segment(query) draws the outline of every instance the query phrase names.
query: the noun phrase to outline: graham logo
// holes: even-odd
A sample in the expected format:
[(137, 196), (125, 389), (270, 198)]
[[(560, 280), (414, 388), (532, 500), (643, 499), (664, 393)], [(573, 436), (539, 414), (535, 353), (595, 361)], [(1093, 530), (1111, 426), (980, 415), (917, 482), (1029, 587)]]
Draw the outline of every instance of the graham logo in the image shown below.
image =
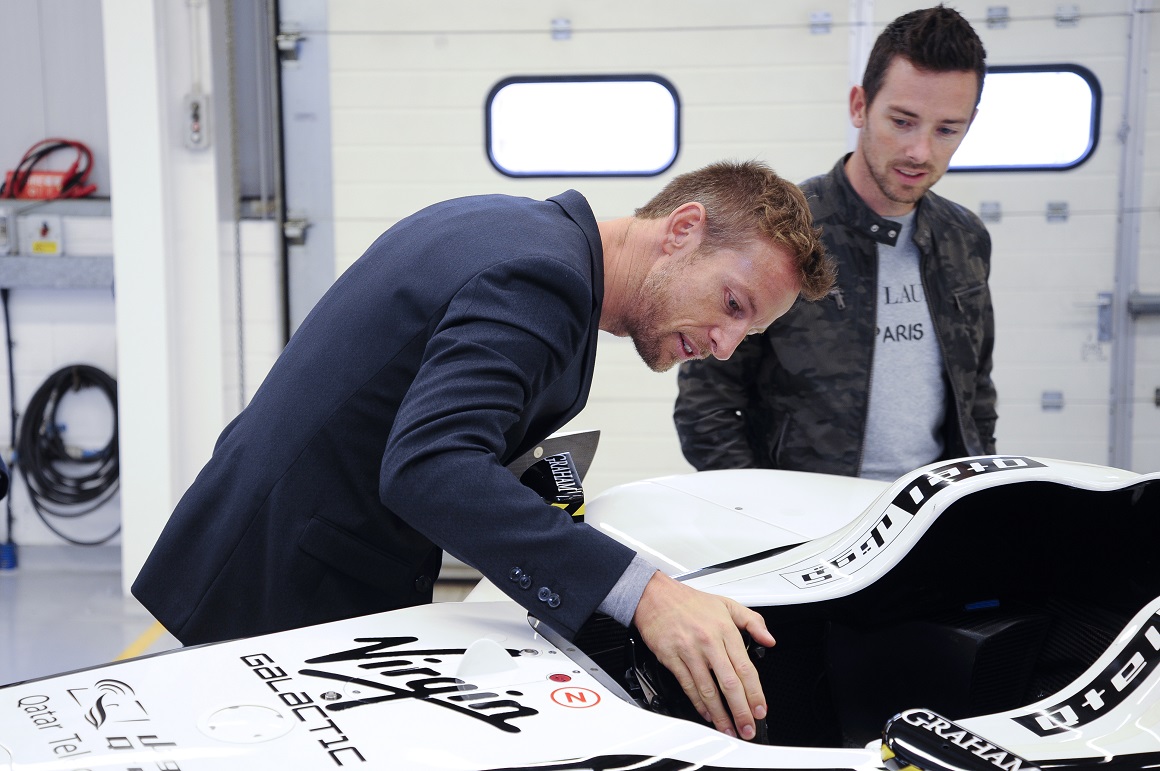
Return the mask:
[(584, 495), (575, 463), (570, 452), (566, 451), (544, 457), (528, 468), (520, 477), (520, 481), (541, 496), (545, 502), (562, 509), (571, 515), (574, 522), (582, 522), (584, 513)]
[[(899, 715), (887, 728), (887, 745), (901, 760), (910, 761), (908, 750), (913, 750), (915, 755), (932, 756), (941, 761), (946, 760), (940, 767), (951, 767), (965, 770), (992, 767), (1006, 771), (1032, 771), (1037, 768), (1022, 758), (1004, 749), (936, 714), (926, 710), (910, 710)], [(935, 741), (920, 741), (921, 734), (907, 736), (905, 731), (898, 731), (896, 722), (899, 718), (904, 723), (922, 730)]]
[(552, 701), (562, 706), (573, 708), (586, 708), (594, 706), (600, 702), (600, 695), (596, 692), (588, 689), (576, 687), (568, 687), (555, 690), (550, 694)]
[(979, 458), (969, 461), (954, 462), (925, 473), (913, 481), (895, 497), (892, 503), (913, 516), (934, 494), (954, 483), (963, 481), (984, 474), (1018, 469), (1043, 468), (1044, 464), (1025, 457), (1011, 456)]
[(1157, 611), (1133, 637), (1118, 656), (1082, 691), (1044, 710), (1028, 715), (1014, 718), (1017, 722), (1040, 736), (1047, 736), (1064, 733), (1097, 719), (1125, 700), (1129, 693), (1160, 665), (1160, 611)]
[(781, 573), (781, 576), (799, 588), (806, 588), (819, 585), (856, 571), (867, 563), (897, 537), (902, 530), (914, 517), (888, 511), (858, 536), (853, 546), (842, 551), (835, 557), (806, 568)]
[[(505, 732), (519, 733), (520, 729), (511, 721), (539, 714), (538, 710), (525, 706), (514, 698), (523, 694), (510, 690), (502, 694), (486, 691), (453, 675), (454, 668), (446, 660), (466, 654), (466, 649), (439, 649), (399, 648), (418, 642), (416, 637), (356, 638), (355, 643), (370, 643), (365, 646), (306, 660), (308, 664), (344, 665), (337, 671), (302, 669), (298, 674), (346, 683), (348, 695), (357, 685), (359, 693), (344, 700), (328, 703), (325, 708), (328, 712), (338, 712), (380, 703), (412, 699), (453, 711), (463, 716), (479, 720)], [(350, 672), (351, 664), (359, 672)]]

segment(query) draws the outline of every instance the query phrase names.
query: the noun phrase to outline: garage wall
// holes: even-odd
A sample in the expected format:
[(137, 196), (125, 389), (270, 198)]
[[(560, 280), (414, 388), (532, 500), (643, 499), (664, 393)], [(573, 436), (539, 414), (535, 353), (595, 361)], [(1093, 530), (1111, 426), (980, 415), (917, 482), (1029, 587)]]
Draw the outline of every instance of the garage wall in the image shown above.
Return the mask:
[[(812, 172), (808, 157), (840, 151), (844, 140), (843, 106), (823, 94), (845, 90), (846, 35), (839, 28), (827, 35), (810, 35), (805, 4), (734, 3), (712, 10), (691, 2), (665, 4), (673, 21), (665, 23), (649, 16), (660, 4), (578, 3), (554, 12), (537, 3), (506, 3), (499, 7), (444, 0), (409, 9), (405, 15), (378, 3), (340, 2), (330, 7), (330, 60), (337, 265), (343, 269), (388, 225), (418, 208), (453, 195), (499, 192), (544, 197), (576, 185), (591, 199), (599, 217), (622, 216), (648, 198), (673, 175), (725, 156), (766, 158), (791, 179)], [(501, 78), (516, 74), (636, 73), (660, 72), (678, 88), (684, 113), (682, 150), (675, 167), (659, 178), (603, 180), (512, 180), (501, 175), (488, 164), (483, 147), (483, 104), (489, 89)], [(556, 17), (569, 19), (573, 33), (567, 40), (553, 40), (549, 28)]]
[[(836, 8), (829, 33), (811, 34), (810, 14), (816, 7), (803, 2), (706, 4), (693, 2), (657, 3), (572, 2), (550, 6), (529, 2), (482, 4), (442, 1), (398, 13), (378, 3), (333, 3), (329, 6), (336, 270), (347, 266), (386, 227), (420, 207), (449, 197), (494, 192), (545, 198), (573, 186), (586, 194), (599, 220), (625, 216), (659, 190), (670, 177), (723, 158), (762, 158), (789, 179), (799, 180), (828, 168), (844, 150), (847, 139), (844, 99), (847, 90), (848, 8)], [(512, 74), (658, 73), (674, 84), (682, 102), (682, 144), (676, 164), (660, 177), (637, 179), (508, 179), (490, 167), (483, 144), (483, 105), (490, 88)], [(676, 392), (674, 373), (656, 374), (643, 367), (630, 341), (603, 335), (589, 406), (568, 428), (600, 428), (603, 442), (586, 484), (591, 492), (636, 479), (692, 470), (681, 456), (670, 415)], [(573, 32), (568, 40), (552, 39), (552, 18), (568, 18)]]
[[(0, 0), (0, 71), (5, 72), (4, 117), (0, 122), (0, 175), (16, 167), (26, 150), (43, 139), (57, 137), (80, 141), (92, 151), (93, 165), (87, 182), (97, 185), (96, 198), (109, 196), (109, 165), (100, 0)], [(69, 363), (87, 363), (114, 375), (117, 370), (112, 289), (50, 289), (37, 287), (11, 290), (9, 309), (13, 341), (13, 365), (17, 410), (22, 410), (47, 376)], [(62, 402), (72, 437), (82, 446), (103, 447), (112, 432), (111, 410), (103, 396), (91, 389)], [(20, 484), (14, 482), (13, 505), (17, 521), (16, 536), (34, 543), (60, 542), (36, 518)], [(89, 223), (84, 244), (68, 237), (77, 231), (66, 227), (65, 248), (73, 252), (109, 256), (110, 235), (107, 220), (85, 218), (70, 222)], [(76, 525), (71, 532), (86, 540), (115, 530), (119, 513), (116, 499)], [(0, 400), (0, 450), (6, 460), (11, 460), (7, 358), (0, 356), (0, 377), (4, 377)], [(77, 156), (72, 150), (60, 150), (44, 159), (37, 169), (66, 170)], [(6, 201), (0, 206), (14, 212), (31, 211), (29, 202)], [(107, 210), (107, 203), (67, 211), (68, 216)], [(0, 255), (0, 283), (7, 285), (13, 280), (8, 265)], [(38, 211), (60, 214), (62, 210), (51, 205)], [(69, 17), (70, 23), (53, 23)]]
[[(896, 0), (823, 4), (790, 0), (776, 3), (586, 2), (482, 4), (444, 0), (406, 9), (346, 0), (328, 4), (335, 273), (345, 268), (387, 226), (426, 204), (458, 195), (499, 192), (542, 198), (574, 186), (588, 197), (600, 219), (626, 215), (672, 176), (721, 158), (759, 158), (798, 181), (828, 169), (851, 142), (846, 109), (847, 92), (873, 39), (889, 20), (920, 5)], [(1002, 217), (989, 225), (994, 241), (994, 292), (998, 328), (995, 373), (1000, 395), (999, 450), (1108, 463), (1112, 344), (1098, 338), (1099, 294), (1115, 287), (1122, 149), (1116, 135), (1123, 119), (1129, 31), (1138, 2), (1115, 0), (1082, 3), (1076, 23), (1058, 23), (1055, 0), (1030, 0), (1012, 5), (1006, 25), (988, 25), (988, 0), (965, 0), (954, 5), (973, 22), (987, 46), (990, 64), (1080, 63), (1097, 73), (1104, 93), (1101, 139), (1095, 156), (1073, 171), (1031, 174), (961, 173), (946, 177), (936, 190), (978, 212), (981, 202), (999, 202)], [(492, 84), (508, 75), (658, 73), (674, 83), (683, 113), (681, 154), (669, 173), (650, 179), (508, 179), (489, 167), (483, 145), (483, 102)], [(649, 372), (640, 364), (630, 342), (605, 336), (589, 405), (569, 428), (601, 428), (604, 442), (587, 482), (591, 491), (639, 478), (691, 470), (680, 455), (670, 417), (676, 378)], [(1160, 468), (1160, 411), (1150, 403), (1160, 375), (1155, 319), (1138, 321), (1133, 468)], [(1141, 285), (1158, 281), (1154, 133), (1152, 129), (1143, 217)], [(1071, 213), (1066, 222), (1047, 222), (1047, 203), (1065, 200)], [(551, 35), (553, 19), (568, 19), (572, 35), (560, 41)], [(1063, 409), (1044, 408), (1044, 393), (1063, 393)]]
[[(127, 168), (147, 164), (144, 147), (129, 145), (133, 153), (111, 158), (102, 0), (0, 0), (0, 69), (7, 74), (0, 127), (0, 173), (14, 167), (31, 144), (53, 136), (82, 141), (93, 151), (94, 167), (88, 181), (97, 184), (96, 201), (50, 203), (39, 209), (36, 201), (0, 202), (17, 210), (64, 213), (64, 255), (103, 258), (107, 275), (112, 275), (115, 252), (110, 220), (111, 169), (118, 162)], [(279, 352), (283, 337), (280, 242), (273, 217), (239, 223), (211, 220), (211, 229), (193, 225), (176, 239), (187, 252), (178, 262), (193, 277), (222, 274), (220, 340), (211, 349), (198, 348), (197, 372), (221, 372), (218, 394), (184, 381), (191, 393), (182, 403), (183, 415), (198, 415), (197, 408), (215, 398), (234, 414), (253, 392)], [(125, 341), (118, 345), (118, 295), (124, 303), (127, 287), (59, 288), (52, 281), (37, 284), (0, 255), (0, 285), (11, 286), (10, 312), (16, 411), (20, 414), (48, 375), (69, 364), (90, 363), (118, 379), (122, 389), (133, 378), (152, 405), (166, 397), (160, 392), (167, 379), (163, 351), (149, 349), (131, 373), (124, 366)], [(112, 415), (104, 396), (92, 389), (63, 397), (61, 418), (68, 444), (86, 448), (104, 447), (112, 432)], [(15, 541), (22, 546), (57, 545), (63, 543), (36, 516), (21, 479), (15, 480), (11, 491)], [(91, 541), (114, 531), (123, 520), (123, 503), (120, 492), (91, 515), (67, 521), (51, 520), (58, 529), (76, 540)], [(254, 142), (239, 140), (241, 193), (250, 198), (269, 196), (269, 185), (258, 184), (259, 171), (246, 172), (272, 143), (256, 141), (254, 119), (238, 129)], [(205, 206), (205, 189), (178, 175), (173, 192), (175, 210), (188, 213)], [(7, 359), (1, 356), (0, 454), (11, 460)], [(141, 414), (149, 406), (125, 397), (121, 405), (122, 484), (135, 470), (124, 460), (139, 448), (126, 443), (125, 419)], [(143, 429), (139, 456), (162, 457), (188, 448), (162, 446), (165, 434), (153, 423)], [(194, 446), (187, 477), (176, 482), (183, 491), (207, 457), (220, 424), (206, 427), (209, 439)], [(189, 46), (191, 9), (183, 3), (171, 10), (176, 33), (169, 47)], [(139, 209), (113, 200), (111, 208), (129, 227), (148, 228), (156, 225)], [(194, 280), (187, 280), (173, 301), (205, 310), (209, 305), (193, 295)], [(164, 138), (190, 166), (206, 159), (184, 149), (178, 131)], [(136, 474), (137, 496), (162, 486), (156, 475)], [(214, 146), (223, 145), (231, 133), (224, 111), (211, 136)], [(60, 151), (39, 168), (65, 169), (74, 160), (71, 151)], [(190, 83), (182, 71), (165, 104), (179, 104)], [(163, 248), (144, 255), (141, 265), (152, 266), (166, 259)], [(45, 271), (69, 284), (69, 267)], [(175, 500), (147, 512), (163, 519)], [(193, 441), (192, 430), (178, 432), (174, 445)], [(129, 328), (130, 342), (143, 338), (148, 330)], [(67, 265), (67, 260), (44, 255), (45, 265)], [(150, 102), (137, 91), (131, 97), (136, 107)], [(244, 90), (252, 114), (257, 97)], [(191, 56), (182, 47), (179, 61), (188, 65)], [(189, 323), (194, 333), (205, 330), (205, 324)], [(249, 19), (261, 6), (246, 4)], [(114, 49), (114, 55), (128, 56), (128, 49)]]
[[(1142, 111), (1145, 123), (1140, 129), (1145, 135), (1143, 158), (1139, 163), (1142, 170), (1142, 191), (1138, 221), (1140, 230), (1138, 268), (1136, 289), (1143, 294), (1160, 296), (1160, 14), (1152, 1), (1149, 13), (1140, 18), (1148, 34), (1146, 62), (1147, 74), (1145, 84), (1146, 98)], [(1138, 470), (1160, 470), (1160, 316), (1139, 317), (1134, 324), (1136, 339), (1136, 362), (1133, 389), (1133, 440), (1132, 451), (1133, 467)]]
[[(588, 195), (601, 219), (625, 215), (676, 174), (724, 157), (764, 159), (795, 181), (827, 169), (851, 141), (844, 103), (856, 61), (886, 21), (915, 6), (909, 2), (858, 0), (812, 3), (797, 0), (691, 3), (509, 0), (489, 4), (452, 0), (419, 4), (302, 0), (325, 6), (326, 24), (306, 34), (327, 40), (327, 102), (313, 118), (330, 121), (334, 140), (328, 151), (286, 158), (293, 167), (325, 157), (333, 168), (334, 235), (326, 245), (332, 275), (353, 261), (381, 230), (418, 208), (447, 197), (492, 191), (545, 198), (573, 185)], [(1115, 287), (1117, 246), (1125, 216), (1134, 218), (1140, 249), (1133, 292), (1160, 294), (1160, 99), (1155, 75), (1160, 57), (1154, 0), (1098, 0), (1080, 3), (1075, 25), (1059, 25), (1055, 0), (1021, 0), (1003, 29), (987, 26), (987, 0), (955, 3), (977, 25), (995, 64), (1072, 61), (1096, 71), (1105, 94), (1100, 149), (1083, 168), (1060, 174), (970, 174), (947, 177), (937, 190), (975, 210), (983, 200), (1001, 203), (1002, 219), (989, 225), (996, 242), (994, 288), (999, 327), (995, 375), (1000, 387), (999, 449), (1108, 462), (1112, 344), (1096, 340), (1097, 295)], [(672, 170), (652, 179), (512, 180), (489, 167), (483, 146), (483, 100), (494, 82), (513, 74), (655, 72), (674, 82), (682, 100), (682, 150)], [(0, 32), (11, 105), (0, 128), (0, 146), (10, 166), (30, 143), (50, 134), (83, 137), (97, 152), (94, 179), (107, 190), (103, 95), (98, 6), (91, 0), (0, 0)], [(605, 442), (588, 483), (593, 491), (642, 477), (686, 471), (670, 421), (675, 378), (646, 371), (628, 341), (605, 337), (590, 404), (571, 427), (603, 429)], [(17, 347), (17, 402), (22, 405), (46, 374), (80, 355), (112, 371), (115, 361), (113, 297), (102, 291), (24, 290), (13, 294), (13, 326)], [(1160, 319), (1150, 315), (1129, 323), (1135, 339), (1132, 379), (1132, 468), (1160, 469)], [(259, 375), (276, 351), (278, 315), (278, 237), (268, 222), (236, 235), (254, 248), (243, 286), (264, 293), (246, 300), (249, 368)], [(1121, 132), (1131, 29), (1147, 49), (1144, 106), (1141, 198), (1127, 214), (1120, 206)], [(234, 297), (224, 296), (223, 392), (230, 405), (242, 401), (236, 379)], [(24, 544), (53, 541), (24, 507), (17, 488), (18, 532)], [(1066, 199), (1072, 212), (1066, 223), (1046, 223), (1046, 202)], [(1042, 409), (1044, 391), (1063, 392), (1063, 410)], [(101, 405), (73, 424), (102, 430)], [(568, 19), (571, 37), (553, 40), (552, 19)], [(236, 234), (221, 232), (221, 254), (232, 254)]]
[[(938, 191), (978, 212), (982, 201), (998, 202), (1002, 220), (988, 223), (994, 246), (992, 286), (997, 328), (994, 377), (1000, 395), (999, 450), (1100, 463), (1108, 463), (1112, 343), (1098, 340), (1099, 294), (1113, 291), (1115, 281), (1119, 182), (1122, 147), (1115, 137), (1123, 117), (1127, 64), (1124, 56), (1131, 19), (1126, 2), (1085, 3), (1075, 26), (1061, 26), (1054, 20), (1058, 3), (1040, 0), (1019, 3), (1005, 29), (981, 29), (990, 64), (1079, 63), (1096, 73), (1103, 93), (1101, 136), (1094, 156), (1077, 168), (1066, 172), (953, 174), (940, 183)], [(1048, 221), (1048, 202), (1065, 202), (1070, 213), (1065, 221)], [(987, 2), (961, 3), (962, 10), (973, 18), (985, 18)], [(1043, 393), (1062, 393), (1063, 409), (1043, 409)], [(879, 2), (876, 13), (904, 12), (908, 4)]]

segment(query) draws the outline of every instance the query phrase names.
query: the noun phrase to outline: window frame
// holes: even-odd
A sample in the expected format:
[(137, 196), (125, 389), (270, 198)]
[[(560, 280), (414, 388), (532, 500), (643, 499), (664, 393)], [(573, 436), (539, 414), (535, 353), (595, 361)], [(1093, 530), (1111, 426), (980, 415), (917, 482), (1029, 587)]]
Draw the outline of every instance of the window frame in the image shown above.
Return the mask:
[[(625, 74), (518, 75), (505, 77), (493, 85), (484, 101), (484, 131), (485, 151), (489, 162), (494, 169), (505, 176), (513, 178), (641, 178), (658, 176), (671, 169), (678, 159), (681, 149), (681, 122), (682, 108), (679, 94), (673, 83), (663, 76), (651, 73), (629, 73)], [(501, 166), (493, 152), (492, 104), (496, 96), (502, 89), (514, 84), (543, 83), (587, 83), (591, 82), (649, 82), (658, 84), (668, 91), (673, 101), (673, 151), (669, 160), (658, 169), (646, 171), (514, 171)]]
[(1085, 152), (1073, 161), (1059, 164), (984, 165), (948, 167), (948, 173), (969, 173), (988, 172), (1013, 173), (1067, 171), (1078, 167), (1091, 158), (1099, 144), (1102, 107), (1102, 90), (1097, 77), (1093, 71), (1081, 65), (1070, 63), (1048, 63), (1046, 64), (1006, 65), (987, 66), (987, 74), (1020, 73), (1072, 73), (1081, 77), (1089, 86), (1092, 96), (1092, 106), (1089, 127), (1089, 141)]

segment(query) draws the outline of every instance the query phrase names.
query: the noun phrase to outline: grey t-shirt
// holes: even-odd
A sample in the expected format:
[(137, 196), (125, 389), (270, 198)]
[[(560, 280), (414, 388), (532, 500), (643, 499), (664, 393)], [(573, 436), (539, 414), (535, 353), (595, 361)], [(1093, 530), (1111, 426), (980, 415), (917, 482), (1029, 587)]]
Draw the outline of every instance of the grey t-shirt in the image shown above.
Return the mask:
[(919, 250), (912, 240), (915, 215), (914, 210), (904, 217), (892, 218), (902, 226), (895, 247), (878, 244), (878, 295), (877, 324), (863, 457), (860, 476), (888, 481), (936, 460), (943, 451), (942, 427), (945, 417), (945, 387), (939, 346), (921, 280)]

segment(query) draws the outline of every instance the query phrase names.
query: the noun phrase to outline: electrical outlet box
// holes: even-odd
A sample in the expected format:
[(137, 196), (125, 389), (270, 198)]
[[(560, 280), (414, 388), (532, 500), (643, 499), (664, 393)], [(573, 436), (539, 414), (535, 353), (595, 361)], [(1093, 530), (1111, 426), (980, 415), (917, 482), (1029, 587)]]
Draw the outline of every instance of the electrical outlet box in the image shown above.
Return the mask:
[(10, 255), (16, 251), (16, 228), (14, 215), (11, 209), (4, 208), (0, 208), (0, 256)]
[(21, 253), (30, 256), (58, 256), (64, 254), (63, 226), (61, 216), (54, 214), (27, 214), (18, 218), (18, 239), (21, 249)]
[(194, 92), (186, 95), (183, 101), (183, 114), (182, 127), (184, 144), (189, 150), (203, 150), (209, 148), (209, 97), (202, 93)]

